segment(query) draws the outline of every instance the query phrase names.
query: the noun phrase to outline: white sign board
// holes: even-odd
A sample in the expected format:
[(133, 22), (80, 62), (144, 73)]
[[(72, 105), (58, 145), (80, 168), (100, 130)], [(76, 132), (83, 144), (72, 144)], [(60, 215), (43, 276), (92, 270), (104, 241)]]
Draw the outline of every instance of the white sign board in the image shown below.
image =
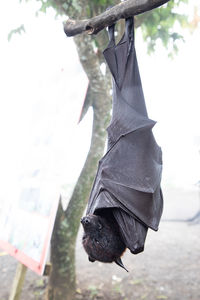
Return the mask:
[(35, 272), (41, 275), (43, 274), (49, 244), (52, 232), (56, 214), (59, 200), (59, 194), (53, 183), (41, 181), (40, 180), (38, 172), (33, 172), (33, 176), (24, 182), (22, 181), (18, 189), (16, 189), (14, 193), (15, 200), (9, 198), (4, 201), (0, 211), (0, 247), (6, 251)]

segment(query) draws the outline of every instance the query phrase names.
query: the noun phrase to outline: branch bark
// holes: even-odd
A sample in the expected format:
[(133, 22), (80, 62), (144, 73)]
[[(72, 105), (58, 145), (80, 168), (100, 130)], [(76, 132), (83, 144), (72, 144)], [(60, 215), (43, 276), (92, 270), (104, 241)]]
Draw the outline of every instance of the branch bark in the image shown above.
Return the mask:
[(171, 0), (127, 0), (120, 3), (102, 13), (101, 14), (90, 19), (82, 20), (74, 20), (70, 19), (65, 22), (64, 26), (64, 30), (67, 36), (74, 36), (83, 32), (86, 31), (90, 34), (96, 34), (102, 30), (106, 27), (116, 22), (120, 19), (128, 18), (129, 17), (140, 14), (153, 9), (162, 5), (166, 3)]

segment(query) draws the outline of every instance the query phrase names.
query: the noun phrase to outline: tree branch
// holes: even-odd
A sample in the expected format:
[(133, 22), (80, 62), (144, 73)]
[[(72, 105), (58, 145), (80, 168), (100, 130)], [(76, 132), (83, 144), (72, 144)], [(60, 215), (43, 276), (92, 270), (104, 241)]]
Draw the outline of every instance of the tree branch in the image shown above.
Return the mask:
[(64, 30), (67, 36), (74, 36), (83, 32), (86, 31), (90, 34), (96, 34), (107, 26), (111, 25), (121, 19), (127, 18), (153, 9), (162, 5), (166, 3), (171, 0), (127, 0), (122, 2), (107, 10), (99, 15), (87, 20), (74, 20), (70, 19), (65, 22), (64, 26)]

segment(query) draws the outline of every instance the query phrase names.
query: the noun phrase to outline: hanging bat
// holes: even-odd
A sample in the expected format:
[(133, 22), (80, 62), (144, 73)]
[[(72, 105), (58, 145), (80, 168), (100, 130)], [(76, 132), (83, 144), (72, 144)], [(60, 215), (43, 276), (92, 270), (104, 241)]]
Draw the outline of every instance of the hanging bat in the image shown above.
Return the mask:
[[(104, 51), (104, 55), (113, 77), (113, 109), (111, 122), (107, 129), (108, 135), (108, 141), (107, 152), (100, 161), (96, 176), (88, 202), (87, 215), (95, 215), (107, 218), (105, 212), (108, 210), (112, 211), (113, 216), (118, 225), (120, 236), (124, 244), (132, 253), (136, 254), (144, 250), (144, 245), (148, 229), (149, 227), (157, 232), (163, 208), (163, 198), (160, 186), (162, 169), (162, 154), (161, 149), (156, 142), (152, 130), (156, 122), (148, 118), (142, 87), (138, 66), (134, 44), (134, 30), (133, 17), (126, 20), (125, 32), (119, 43), (115, 45), (114, 30), (115, 25), (109, 27), (109, 37), (110, 41), (107, 48)], [(105, 235), (111, 235), (105, 229)], [(88, 242), (83, 240), (83, 244)]]

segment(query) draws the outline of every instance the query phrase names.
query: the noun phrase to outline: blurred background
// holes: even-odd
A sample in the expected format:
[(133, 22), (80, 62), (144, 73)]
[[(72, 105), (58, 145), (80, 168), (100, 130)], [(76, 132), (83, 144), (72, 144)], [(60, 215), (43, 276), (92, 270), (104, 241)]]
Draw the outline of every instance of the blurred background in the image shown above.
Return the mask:
[[(38, 1), (22, 2), (14, 1), (3, 1), (0, 12), (0, 30), (1, 44), (0, 67), (0, 136), (1, 140), (0, 171), (1, 186), (0, 191), (0, 210), (7, 198), (14, 199), (20, 181), (28, 181), (33, 175), (33, 171), (40, 170), (41, 179), (46, 177), (56, 185), (63, 197), (65, 205), (70, 198), (77, 179), (83, 166), (89, 148), (92, 128), (92, 112), (90, 108), (84, 119), (78, 123), (88, 84), (88, 80), (81, 66), (73, 39), (65, 36), (62, 23), (67, 17), (55, 16), (54, 9), (48, 9), (46, 13), (39, 12), (37, 18), (34, 13), (41, 7)], [(200, 49), (200, 29), (198, 22), (200, 17), (196, 15), (197, 25), (195, 30), (184, 29), (175, 23), (176, 30), (184, 36), (184, 41), (179, 41), (177, 54), (170, 58), (161, 42), (157, 42), (155, 51), (149, 55), (140, 28), (136, 34), (136, 49), (140, 71), (149, 117), (157, 122), (154, 132), (157, 141), (163, 151), (163, 168), (162, 185), (164, 196), (164, 210), (160, 238), (166, 240), (171, 236), (173, 244), (169, 259), (174, 259), (173, 253), (181, 235), (187, 235), (190, 247), (195, 249), (198, 242), (200, 230), (198, 225), (177, 222), (193, 218), (200, 209), (200, 118), (199, 79), (200, 61), (199, 57)], [(200, 299), (200, 295), (196, 287), (188, 295), (181, 297), (181, 287), (177, 293), (167, 294), (163, 285), (159, 293), (151, 297), (148, 291), (135, 297), (123, 295), (120, 289), (113, 299), (158, 299), (191, 299), (196, 300)], [(187, 13), (189, 22), (194, 21), (194, 10), (200, 15), (200, 5), (197, 1), (191, 0), (189, 4), (180, 7), (180, 13)], [(0, 257), (0, 264), (6, 275), (9, 270), (11, 283), (15, 261), (11, 258)], [(159, 240), (159, 234), (151, 233), (149, 241), (153, 239), (160, 249), (166, 250), (166, 245)], [(7, 34), (24, 23), (25, 32), (13, 34), (9, 42)], [(88, 264), (86, 254), (78, 254), (78, 265), (83, 267)], [(117, 288), (123, 281), (118, 273), (110, 278)], [(194, 265), (200, 261), (196, 251), (194, 255), (190, 253), (187, 259), (195, 258)], [(141, 286), (140, 277), (132, 280), (132, 287)], [(98, 289), (94, 284), (90, 289), (90, 295), (96, 293)], [(139, 270), (144, 257), (134, 262)], [(196, 275), (193, 282), (200, 277), (200, 273), (195, 268)], [(3, 284), (2, 293), (1, 300), (7, 292)], [(89, 275), (94, 266), (85, 267)], [(147, 268), (151, 266), (150, 259), (147, 253)], [(154, 245), (155, 259), (159, 259)], [(84, 252), (79, 242), (78, 251)], [(30, 275), (30, 280), (37, 280)], [(33, 299), (39, 298), (34, 293)], [(151, 246), (147, 240), (147, 248)], [(181, 273), (179, 269), (178, 279)], [(83, 279), (80, 283), (84, 285)]]

